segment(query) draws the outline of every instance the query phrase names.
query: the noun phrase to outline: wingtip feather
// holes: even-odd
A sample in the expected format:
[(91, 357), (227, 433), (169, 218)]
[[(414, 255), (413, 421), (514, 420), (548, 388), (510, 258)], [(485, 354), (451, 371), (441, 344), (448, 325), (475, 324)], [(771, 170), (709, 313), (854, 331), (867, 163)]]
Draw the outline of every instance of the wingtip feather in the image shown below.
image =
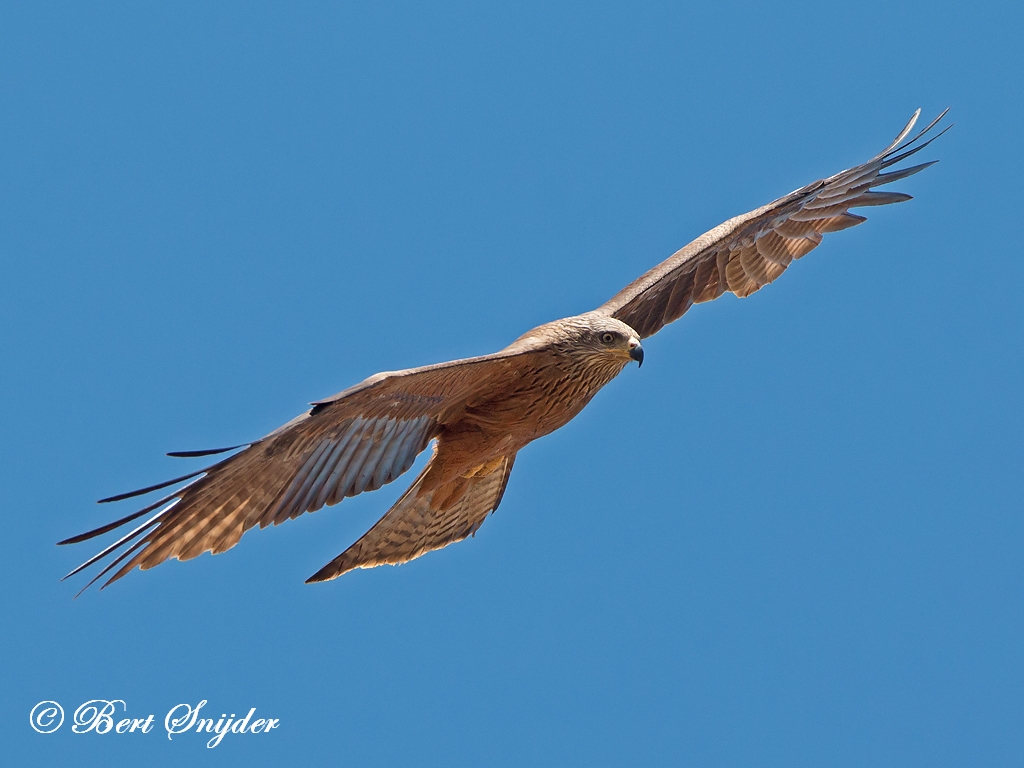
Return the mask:
[(910, 133), (920, 116), (922, 111), (922, 108), (917, 108), (908, 122), (893, 141), (890, 146), (890, 149), (899, 145), (900, 142)]
[(140, 489), (116, 495), (98, 500), (98, 503), (109, 503), (123, 500), (146, 494), (198, 476), (212, 469), (212, 467), (208, 467), (167, 481), (166, 481)]
[(174, 451), (165, 453), (168, 457), (183, 458), (193, 458), (220, 454), (250, 445), (249, 443), (236, 445), (222, 448), (184, 451)]

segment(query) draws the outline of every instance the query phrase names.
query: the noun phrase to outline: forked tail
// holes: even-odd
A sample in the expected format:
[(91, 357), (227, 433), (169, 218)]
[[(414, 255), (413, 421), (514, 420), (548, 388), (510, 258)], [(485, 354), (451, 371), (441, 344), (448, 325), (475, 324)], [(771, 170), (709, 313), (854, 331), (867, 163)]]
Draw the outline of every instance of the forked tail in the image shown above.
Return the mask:
[(308, 579), (306, 583), (328, 581), (356, 568), (369, 568), (385, 564), (398, 564), (410, 561), (429, 551), (441, 548), (475, 534), (487, 515), (497, 509), (503, 495), (515, 458), (515, 454), (500, 457), (475, 469), (472, 473), (430, 490), (422, 491), (423, 482), (435, 459), (431, 460), (409, 488), (380, 520), (354, 544)]

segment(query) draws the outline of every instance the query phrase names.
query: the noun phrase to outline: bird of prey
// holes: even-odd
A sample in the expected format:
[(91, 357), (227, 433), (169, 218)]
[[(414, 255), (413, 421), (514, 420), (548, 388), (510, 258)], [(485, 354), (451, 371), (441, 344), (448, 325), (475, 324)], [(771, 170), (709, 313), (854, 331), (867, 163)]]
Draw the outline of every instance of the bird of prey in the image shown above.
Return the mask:
[(328, 581), (353, 569), (403, 563), (474, 534), (500, 503), (518, 452), (531, 442), (565, 425), (631, 361), (644, 362), (642, 341), (684, 314), (692, 305), (713, 300), (727, 291), (744, 298), (779, 277), (791, 263), (814, 249), (826, 234), (855, 226), (866, 219), (850, 210), (908, 200), (910, 195), (874, 189), (919, 172), (932, 162), (883, 172), (924, 148), (947, 129), (922, 142), (946, 112), (907, 141), (920, 113), (919, 109), (889, 147), (867, 162), (801, 188), (762, 207), (729, 220), (697, 238), (592, 311), (538, 326), (496, 353), (412, 369), (380, 373), (329, 398), (312, 403), (311, 409), (260, 440), (230, 448), (168, 454), (187, 457), (237, 452), (204, 469), (146, 488), (101, 500), (110, 503), (192, 481), (143, 509), (59, 544), (82, 542), (154, 513), (140, 525), (67, 575), (117, 554), (86, 587), (119, 566), (104, 587), (138, 567), (144, 571), (172, 558), (188, 560), (208, 551), (217, 554), (232, 548), (249, 528), (279, 523), (387, 484), (409, 470), (418, 454), (434, 444), (429, 462), (388, 512), (362, 537), (306, 581)]

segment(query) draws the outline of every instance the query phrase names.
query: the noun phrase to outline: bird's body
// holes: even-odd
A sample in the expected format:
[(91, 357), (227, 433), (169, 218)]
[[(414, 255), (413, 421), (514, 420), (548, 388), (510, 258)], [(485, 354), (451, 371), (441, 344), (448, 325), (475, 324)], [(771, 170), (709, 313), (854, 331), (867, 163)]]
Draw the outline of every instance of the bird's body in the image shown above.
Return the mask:
[[(377, 375), (330, 398), (314, 403), (311, 410), (224, 460), (184, 477), (104, 501), (133, 497), (188, 480), (192, 482), (139, 512), (61, 543), (81, 541), (106, 532), (157, 509), (153, 517), (71, 573), (123, 548), (96, 578), (127, 560), (106, 584), (137, 567), (148, 569), (170, 558), (186, 560), (208, 551), (219, 553), (233, 546), (247, 529), (275, 524), (389, 483), (411, 467), (416, 456), (434, 441), (434, 454), (410, 487), (372, 529), (309, 580), (326, 581), (354, 568), (404, 562), (473, 534), (500, 502), (517, 453), (529, 443), (567, 424), (631, 361), (643, 362), (642, 341), (698, 303), (711, 300), (728, 290), (743, 297), (777, 278), (791, 262), (815, 248), (824, 234), (863, 222), (849, 208), (898, 202), (910, 197), (871, 189), (913, 174), (931, 163), (885, 174), (880, 171), (924, 147), (908, 148), (937, 123), (938, 119), (903, 146), (917, 114), (890, 147), (867, 163), (795, 191), (769, 205), (714, 228), (635, 281), (597, 310), (538, 326), (496, 354)], [(202, 456), (234, 449), (181, 453)]]

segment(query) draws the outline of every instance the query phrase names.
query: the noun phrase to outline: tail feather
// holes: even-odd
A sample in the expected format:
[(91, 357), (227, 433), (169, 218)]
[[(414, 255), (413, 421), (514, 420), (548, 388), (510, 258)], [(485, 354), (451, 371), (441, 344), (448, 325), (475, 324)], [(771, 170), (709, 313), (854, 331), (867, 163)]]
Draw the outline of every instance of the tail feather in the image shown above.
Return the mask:
[(306, 583), (328, 581), (356, 568), (369, 568), (385, 564), (401, 564), (412, 560), (431, 550), (439, 549), (475, 534), (486, 518), (500, 504), (516, 455), (510, 454), (477, 468), (470, 475), (458, 478), (444, 485), (425, 491), (423, 482), (434, 460), (427, 465), (416, 480), (387, 513), (358, 541), (308, 579)]

